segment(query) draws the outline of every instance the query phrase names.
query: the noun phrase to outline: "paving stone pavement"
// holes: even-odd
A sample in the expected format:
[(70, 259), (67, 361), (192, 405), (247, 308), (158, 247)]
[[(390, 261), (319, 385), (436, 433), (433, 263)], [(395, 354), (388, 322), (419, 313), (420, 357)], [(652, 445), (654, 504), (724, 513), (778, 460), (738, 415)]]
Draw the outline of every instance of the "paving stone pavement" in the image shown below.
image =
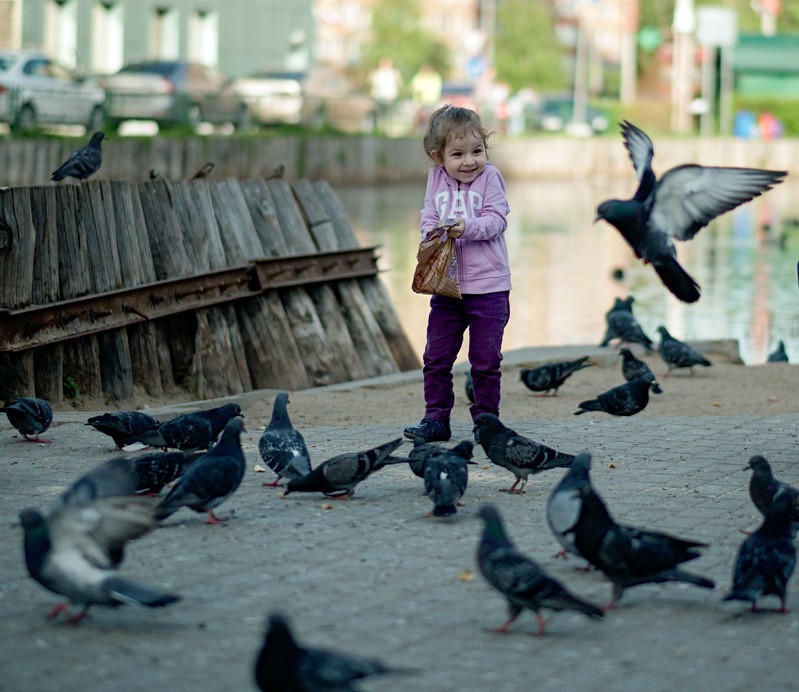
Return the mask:
[[(364, 681), (363, 690), (714, 690), (795, 689), (799, 683), (795, 659), (799, 638), (799, 606), (793, 581), (788, 604), (795, 612), (752, 614), (742, 603), (722, 603), (738, 544), (761, 520), (748, 498), (746, 461), (753, 453), (765, 454), (779, 477), (799, 485), (796, 455), (799, 414), (637, 418), (582, 417), (504, 421), (520, 433), (567, 451), (589, 450), (594, 454), (592, 480), (617, 520), (710, 543), (708, 550), (687, 568), (717, 581), (712, 591), (681, 584), (644, 585), (626, 591), (618, 609), (597, 622), (575, 613), (548, 613), (547, 635), (534, 638), (535, 618), (526, 610), (506, 637), (486, 631), (506, 620), (506, 603), (476, 572), (475, 551), (482, 526), (476, 511), (486, 501), (498, 506), (514, 543), (577, 594), (598, 604), (608, 601), (612, 587), (599, 573), (574, 570), (582, 561), (553, 558), (558, 547), (545, 522), (545, 501), (563, 473), (557, 470), (532, 477), (523, 496), (510, 496), (498, 491), (513, 482), (511, 473), (490, 464), (478, 447), (463, 506), (454, 518), (434, 521), (423, 516), (433, 506), (421, 491), (421, 482), (404, 465), (385, 468), (360, 485), (352, 502), (332, 502), (315, 493), (280, 498), (281, 491), (261, 486), (273, 475), (256, 473), (258, 431), (244, 435), (248, 469), (241, 489), (216, 512), (231, 519), (222, 526), (205, 526), (205, 517), (183, 508), (154, 532), (130, 544), (120, 574), (183, 596), (180, 602), (165, 609), (92, 608), (90, 617), (76, 628), (44, 619), (57, 598), (29, 578), (23, 565), (18, 511), (28, 505), (43, 508), (74, 478), (109, 457), (111, 444), (83, 423), (90, 414), (83, 412), (49, 430), (59, 446), (24, 444), (14, 437), (4, 418), (0, 423), (0, 474), (4, 480), (0, 510), (0, 633), (0, 690), (253, 690), (252, 663), (261, 643), (266, 614), (276, 609), (286, 613), (300, 641), (374, 656), (415, 672)], [(303, 430), (315, 463), (341, 452), (367, 448), (398, 436), (402, 429), (381, 425), (318, 427)], [(472, 437), (465, 424), (454, 428), (453, 440)]]

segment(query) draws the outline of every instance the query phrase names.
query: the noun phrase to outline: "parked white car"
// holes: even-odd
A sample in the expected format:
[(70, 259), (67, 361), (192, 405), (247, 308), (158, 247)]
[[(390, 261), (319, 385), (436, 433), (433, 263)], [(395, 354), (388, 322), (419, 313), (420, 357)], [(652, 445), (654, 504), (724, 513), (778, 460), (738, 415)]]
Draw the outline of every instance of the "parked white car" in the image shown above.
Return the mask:
[(13, 129), (23, 130), (45, 125), (84, 125), (89, 132), (102, 129), (105, 117), (105, 93), (102, 88), (71, 70), (44, 53), (33, 51), (0, 51), (0, 122), (7, 122)]
[(302, 83), (305, 75), (301, 72), (275, 72), (263, 71), (233, 81), (232, 89), (244, 99), (250, 109), (255, 122), (262, 125), (287, 124), (299, 124), (303, 100)]

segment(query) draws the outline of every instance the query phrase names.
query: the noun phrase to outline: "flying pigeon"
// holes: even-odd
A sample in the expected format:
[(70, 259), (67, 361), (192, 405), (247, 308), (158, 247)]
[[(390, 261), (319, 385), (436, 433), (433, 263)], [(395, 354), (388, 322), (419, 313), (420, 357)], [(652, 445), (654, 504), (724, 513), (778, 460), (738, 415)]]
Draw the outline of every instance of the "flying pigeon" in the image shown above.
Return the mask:
[(690, 346), (687, 344), (678, 340), (670, 335), (665, 326), (660, 325), (657, 330), (662, 338), (658, 347), (658, 351), (661, 357), (668, 367), (667, 376), (673, 369), (684, 368), (688, 367), (690, 372), (693, 376), (693, 365), (711, 366), (711, 362), (706, 359)]
[(595, 364), (587, 363), (588, 355), (579, 359), (545, 364), (531, 369), (523, 368), (520, 372), (520, 378), (527, 388), (535, 392), (542, 392), (536, 396), (545, 396), (549, 391), (554, 390), (552, 395), (556, 396), (558, 390), (571, 375), (577, 371)]
[(293, 492), (321, 492), (333, 499), (347, 500), (351, 498), (357, 485), (373, 473), (390, 464), (407, 463), (407, 459), (390, 457), (391, 453), (402, 443), (403, 438), (398, 438), (384, 444), (364, 451), (343, 453), (323, 462), (306, 475), (289, 481), (284, 492), (284, 497)]
[(551, 492), (547, 502), (546, 511), (547, 522), (555, 537), (563, 548), (555, 556), (566, 558), (568, 553), (581, 556), (574, 543), (574, 534), (573, 530), (578, 520), (582, 503), (582, 496), (577, 491), (585, 487), (590, 487), (590, 471), (592, 455), (587, 452), (581, 452), (575, 456), (569, 469), (561, 480)]
[(652, 141), (643, 131), (626, 121), (622, 121), (620, 129), (640, 185), (630, 200), (613, 199), (602, 202), (597, 209), (596, 220), (603, 219), (615, 227), (640, 259), (653, 266), (665, 286), (681, 301), (692, 303), (700, 298), (699, 286), (677, 261), (674, 240), (688, 241), (714, 218), (760, 195), (782, 180), (788, 172), (746, 168), (705, 167), (694, 164), (680, 165), (669, 170), (658, 181), (651, 166), (654, 153)]
[(573, 415), (579, 415), (593, 411), (604, 412), (616, 416), (631, 416), (641, 411), (647, 406), (649, 399), (649, 390), (655, 383), (655, 376), (651, 373), (612, 388), (600, 394), (594, 399), (583, 401), (578, 404), (579, 408)]
[(762, 455), (756, 455), (751, 457), (745, 470), (751, 469), (752, 473), (749, 483), (749, 494), (753, 503), (762, 515), (766, 515), (775, 495), (779, 492), (783, 492), (793, 499), (792, 520), (795, 528), (799, 527), (799, 490), (788, 484), (777, 480), (773, 475), (769, 462)]
[(796, 550), (793, 540), (792, 518), (796, 508), (794, 496), (783, 490), (777, 493), (766, 513), (762, 525), (740, 545), (734, 566), (731, 591), (723, 597), (723, 601), (738, 600), (750, 602), (752, 612), (758, 612), (757, 599), (769, 595), (775, 595), (780, 599), (781, 605), (778, 612), (787, 613), (786, 598), (787, 584), (796, 566)]
[(780, 340), (777, 347), (773, 352), (768, 355), (767, 362), (771, 363), (776, 362), (790, 362), (786, 352), (785, 347), (784, 341)]
[(269, 615), (263, 645), (255, 662), (254, 673), (257, 686), (264, 692), (320, 692), (324, 690), (345, 692), (357, 690), (356, 681), (375, 675), (395, 673), (407, 673), (412, 671), (391, 668), (376, 659), (325, 649), (305, 647), (296, 641), (285, 618), (277, 612)]
[(562, 584), (547, 574), (536, 562), (519, 552), (507, 536), (497, 509), (491, 505), (483, 505), (478, 513), (484, 522), (484, 528), (477, 552), (478, 568), (488, 582), (507, 599), (510, 618), (493, 631), (506, 634), (510, 632), (510, 626), (526, 607), (534, 611), (538, 622), (537, 636), (544, 635), (546, 622), (540, 612), (541, 608), (558, 611), (573, 610), (596, 619), (602, 618), (604, 614), (600, 608), (569, 593)]
[(272, 416), (259, 441), (258, 447), (261, 457), (269, 468), (278, 475), (273, 482), (262, 485), (277, 487), (281, 478), (291, 479), (303, 476), (311, 472), (310, 455), (302, 435), (291, 423), (287, 410), (287, 405), (289, 401), (289, 393), (282, 391), (277, 394), (273, 406)]
[(637, 321), (632, 312), (633, 296), (629, 296), (625, 299), (616, 298), (613, 307), (605, 314), (606, 326), (606, 331), (600, 346), (608, 346), (611, 340), (618, 339), (620, 343), (635, 344), (640, 344), (649, 352), (653, 351), (653, 342)]
[(170, 491), (156, 509), (156, 519), (162, 520), (172, 515), (182, 507), (187, 506), (197, 512), (208, 512), (207, 524), (215, 524), (225, 521), (216, 516), (212, 511), (230, 497), (238, 488), (244, 476), (246, 463), (240, 440), (244, 427), (242, 418), (236, 416), (227, 423), (220, 439), (209, 451), (199, 457), (178, 479)]
[(10, 423), (17, 431), (23, 435), (25, 440), (31, 442), (51, 442), (38, 436), (48, 429), (53, 420), (53, 411), (51, 405), (45, 400), (34, 397), (12, 397), (0, 410), (6, 414)]
[(530, 474), (536, 474), (549, 469), (569, 467), (574, 456), (556, 450), (517, 433), (503, 424), (498, 417), (490, 413), (481, 413), (474, 419), (474, 435), (491, 462), (511, 471), (515, 476), (515, 481), (509, 488), (501, 491), (513, 494), (522, 494)]
[(157, 427), (160, 423), (156, 418), (140, 411), (132, 410), (107, 413), (89, 418), (86, 424), (111, 437), (119, 450), (136, 441), (137, 436), (147, 430)]
[(207, 449), (214, 444), (227, 423), (235, 417), (243, 416), (240, 406), (234, 402), (216, 408), (179, 415), (141, 433), (136, 437), (136, 441), (147, 445), (166, 449), (172, 448), (187, 452)]
[[(162, 593), (129, 581), (116, 575), (115, 570), (123, 560), (126, 542), (148, 533), (156, 524), (153, 514), (155, 499), (147, 497), (99, 498), (88, 503), (64, 506), (47, 516), (35, 509), (24, 509), (19, 514), (24, 532), (24, 550), (26, 565), (30, 576), (50, 591), (67, 597), (69, 602), (84, 607), (81, 612), (68, 620), (73, 625), (85, 618), (91, 605), (106, 605), (114, 607), (131, 603), (149, 607), (163, 607), (179, 600), (178, 596)], [(54, 606), (48, 617), (53, 618), (68, 609), (66, 602)]]
[(674, 537), (667, 534), (619, 524), (614, 521), (601, 498), (589, 484), (574, 491), (578, 497), (582, 496), (579, 518), (574, 526), (574, 544), (581, 556), (605, 574), (613, 585), (613, 596), (604, 609), (615, 608), (625, 589), (641, 584), (674, 581), (686, 582), (704, 588), (715, 588), (713, 581), (680, 569), (677, 565), (700, 557), (700, 549), (707, 546), (703, 543)]
[(475, 463), (470, 461), (472, 457), (473, 443), (467, 439), (457, 445), (451, 450), (442, 450), (441, 454), (436, 454), (429, 457), (425, 466), (424, 479), (424, 487), (425, 493), (433, 502), (434, 506), (432, 512), (426, 516), (441, 517), (451, 516), (457, 513), (457, 504), (465, 492), (468, 481), (468, 464)]
[[(650, 374), (654, 380), (655, 377), (648, 365), (642, 360), (636, 358), (629, 348), (624, 347), (620, 349), (619, 353), (622, 358), (621, 369), (622, 374), (627, 382)], [(664, 392), (655, 380), (651, 385), (651, 392), (657, 394)]]
[(102, 153), (101, 142), (108, 137), (102, 132), (94, 132), (88, 144), (73, 152), (61, 166), (52, 174), (51, 181), (60, 181), (69, 176), (81, 180), (87, 179), (98, 171), (102, 163)]
[(472, 375), (470, 371), (467, 371), (466, 373), (464, 386), (465, 394), (469, 402), (475, 403), (475, 398)]

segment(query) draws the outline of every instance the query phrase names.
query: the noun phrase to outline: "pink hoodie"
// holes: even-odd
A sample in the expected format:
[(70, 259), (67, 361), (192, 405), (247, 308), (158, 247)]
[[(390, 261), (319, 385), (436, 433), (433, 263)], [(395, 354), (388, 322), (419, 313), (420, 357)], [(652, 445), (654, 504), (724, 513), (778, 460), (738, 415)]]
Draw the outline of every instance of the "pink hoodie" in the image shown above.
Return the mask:
[(480, 294), (511, 290), (511, 284), (508, 254), (504, 236), (507, 225), (506, 217), (510, 210), (506, 198), (504, 180), (496, 167), (489, 163), (472, 183), (461, 183), (449, 176), (441, 165), (432, 167), (429, 172), (424, 207), (421, 213), (421, 232), (423, 240), (434, 227), (451, 219), (461, 217), (465, 219), (465, 232), (456, 242), (461, 294)]

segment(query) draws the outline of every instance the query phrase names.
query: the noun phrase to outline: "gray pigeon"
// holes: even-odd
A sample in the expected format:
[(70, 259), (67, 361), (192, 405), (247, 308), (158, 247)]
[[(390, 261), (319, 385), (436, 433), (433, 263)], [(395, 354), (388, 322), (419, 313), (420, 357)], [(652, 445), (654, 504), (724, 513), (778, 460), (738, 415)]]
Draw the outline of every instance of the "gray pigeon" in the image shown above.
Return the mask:
[(390, 457), (391, 453), (399, 447), (404, 438), (398, 438), (384, 444), (364, 451), (343, 453), (323, 462), (306, 475), (289, 481), (284, 492), (284, 497), (293, 492), (321, 492), (334, 499), (349, 500), (354, 493), (356, 486), (371, 474), (391, 464), (407, 463), (407, 459)]
[(425, 471), (428, 460), (433, 456), (445, 453), (449, 451), (453, 451), (457, 445), (449, 449), (440, 444), (428, 442), (423, 438), (418, 436), (413, 439), (413, 446), (406, 459), (413, 474), (422, 479), (425, 479)]
[(655, 382), (654, 376), (651, 372), (638, 378), (612, 388), (600, 394), (594, 399), (583, 401), (578, 404), (579, 410), (573, 414), (577, 415), (593, 411), (604, 412), (616, 416), (631, 416), (643, 410), (649, 402), (649, 391)]
[[(149, 607), (161, 607), (176, 602), (180, 597), (155, 591), (117, 576), (114, 570), (122, 563), (126, 541), (141, 537), (157, 525), (153, 515), (155, 501), (152, 497), (99, 498), (89, 503), (66, 505), (47, 516), (35, 509), (26, 509), (19, 512), (24, 534), (24, 550), (26, 565), (30, 576), (51, 592), (66, 596), (70, 603), (83, 606), (82, 611), (68, 620), (72, 624), (76, 624), (86, 617), (90, 605), (105, 605), (114, 607), (131, 603)], [(63, 603), (54, 607), (48, 617), (53, 618), (67, 609), (67, 604)]]
[(625, 299), (616, 298), (613, 307), (605, 314), (606, 326), (606, 331), (600, 346), (608, 346), (611, 340), (618, 339), (620, 344), (640, 344), (649, 352), (653, 351), (653, 342), (637, 321), (632, 312), (633, 296), (629, 296)]
[(149, 429), (157, 427), (161, 423), (151, 415), (134, 410), (106, 413), (89, 418), (86, 424), (111, 437), (119, 450), (137, 440), (137, 436)]
[(594, 363), (587, 363), (588, 355), (578, 359), (545, 364), (534, 368), (523, 368), (520, 372), (520, 378), (527, 388), (535, 392), (541, 392), (536, 396), (545, 396), (549, 391), (554, 390), (552, 395), (556, 396), (559, 389), (572, 374), (584, 368), (591, 367)]
[(212, 511), (230, 497), (238, 488), (244, 476), (246, 463), (240, 440), (241, 434), (244, 430), (243, 420), (236, 416), (227, 423), (219, 441), (214, 447), (197, 459), (178, 479), (170, 491), (156, 508), (156, 519), (162, 520), (172, 515), (182, 507), (186, 506), (197, 512), (208, 512), (207, 524), (215, 524), (225, 521), (216, 516)]
[(311, 472), (311, 466), (310, 455), (302, 435), (291, 423), (287, 410), (287, 405), (289, 401), (289, 394), (285, 391), (277, 393), (273, 406), (272, 416), (259, 441), (259, 452), (266, 465), (278, 475), (272, 483), (263, 483), (264, 486), (277, 487), (281, 478), (291, 479), (303, 476)]
[(375, 675), (395, 673), (407, 673), (412, 671), (391, 668), (376, 659), (325, 649), (305, 647), (296, 641), (285, 618), (276, 612), (269, 616), (263, 644), (255, 663), (254, 675), (257, 686), (264, 692), (356, 692), (356, 681)]
[(766, 516), (774, 498), (778, 492), (782, 492), (793, 499), (792, 521), (794, 525), (794, 529), (799, 528), (799, 490), (788, 484), (777, 480), (773, 475), (769, 462), (762, 455), (756, 455), (751, 457), (745, 470), (751, 469), (752, 473), (748, 487), (751, 500), (761, 514)]
[(625, 589), (641, 584), (674, 581), (689, 583), (704, 588), (715, 588), (713, 581), (680, 569), (679, 564), (699, 558), (705, 543), (678, 538), (664, 533), (637, 528), (616, 523), (610, 515), (603, 501), (589, 484), (574, 491), (582, 499), (579, 518), (573, 528), (575, 546), (582, 557), (605, 574), (613, 586), (613, 596), (604, 609), (615, 608)]
[[(651, 375), (653, 379), (656, 379), (646, 362), (635, 357), (629, 348), (624, 347), (620, 349), (619, 353), (622, 358), (621, 371), (626, 381), (630, 381), (647, 375)], [(656, 380), (651, 384), (651, 392), (660, 395), (663, 391)]]
[(767, 512), (760, 528), (742, 542), (738, 551), (733, 571), (732, 587), (729, 593), (724, 596), (723, 601), (737, 600), (750, 602), (752, 612), (758, 612), (757, 600), (763, 596), (774, 595), (780, 599), (780, 607), (778, 612), (787, 613), (786, 600), (787, 584), (796, 566), (796, 550), (793, 539), (792, 516), (795, 506), (795, 497), (784, 491), (780, 491), (775, 496)]
[(693, 365), (711, 366), (711, 362), (706, 359), (689, 345), (671, 336), (666, 327), (661, 325), (657, 329), (661, 337), (660, 343), (658, 347), (658, 351), (661, 357), (668, 367), (667, 376), (673, 369), (688, 368), (692, 376), (693, 374)]
[(778, 362), (790, 362), (786, 352), (785, 347), (784, 341), (780, 340), (777, 347), (773, 352), (768, 355), (767, 362), (771, 363)]
[(581, 452), (575, 456), (569, 469), (559, 483), (554, 487), (548, 499), (546, 509), (547, 522), (555, 537), (563, 549), (555, 556), (566, 558), (568, 553), (581, 556), (574, 543), (575, 538), (573, 530), (578, 520), (582, 503), (582, 496), (577, 492), (585, 487), (590, 487), (590, 471), (592, 455), (587, 452)]
[(136, 441), (153, 447), (178, 449), (185, 452), (190, 452), (207, 449), (213, 445), (228, 422), (236, 417), (243, 416), (240, 406), (234, 402), (218, 407), (179, 415), (143, 432), (136, 437)]
[(87, 179), (100, 169), (102, 162), (102, 152), (101, 145), (103, 140), (108, 138), (103, 132), (94, 132), (88, 144), (73, 152), (61, 166), (52, 174), (51, 181), (60, 181), (69, 176), (81, 180)]
[(515, 481), (508, 489), (501, 490), (510, 494), (523, 494), (529, 475), (556, 468), (568, 468), (575, 456), (561, 452), (517, 433), (503, 424), (498, 417), (490, 413), (481, 413), (474, 420), (474, 430), (475, 438), (483, 448), (490, 461), (511, 471), (515, 476)]
[(10, 423), (17, 431), (23, 435), (26, 441), (45, 443), (51, 441), (42, 439), (38, 436), (47, 430), (53, 421), (53, 411), (49, 402), (40, 398), (32, 397), (12, 397), (0, 410), (6, 414)]
[(546, 622), (540, 612), (543, 608), (557, 611), (574, 610), (596, 619), (602, 618), (604, 614), (600, 608), (569, 593), (562, 584), (547, 574), (536, 562), (519, 552), (507, 536), (497, 509), (491, 505), (483, 505), (478, 513), (484, 522), (484, 528), (477, 552), (478, 568), (487, 581), (504, 596), (508, 604), (510, 619), (493, 631), (508, 634), (512, 624), (526, 607), (534, 611), (538, 622), (537, 635), (544, 635)]
[(473, 383), (473, 378), (471, 372), (467, 371), (466, 373), (464, 386), (465, 394), (467, 398), (470, 403), (475, 403), (475, 397)]
[(654, 153), (652, 141), (643, 131), (626, 121), (622, 121), (621, 130), (627, 150), (634, 167), (639, 184), (634, 196), (628, 200), (613, 199), (602, 202), (597, 209), (596, 220), (603, 219), (615, 227), (640, 259), (654, 268), (664, 285), (680, 300), (691, 303), (700, 298), (699, 285), (677, 261), (674, 240), (688, 241), (714, 218), (760, 195), (782, 180), (788, 172), (745, 168), (704, 167), (694, 164), (680, 165), (669, 170), (658, 181), (651, 166)]
[(439, 517), (444, 517), (456, 514), (459, 501), (465, 492), (468, 481), (468, 466), (472, 457), (473, 443), (467, 439), (457, 445), (451, 450), (442, 450), (442, 453), (430, 456), (427, 461), (424, 474), (424, 485), (425, 493), (432, 501), (434, 505), (433, 510), (426, 516)]

